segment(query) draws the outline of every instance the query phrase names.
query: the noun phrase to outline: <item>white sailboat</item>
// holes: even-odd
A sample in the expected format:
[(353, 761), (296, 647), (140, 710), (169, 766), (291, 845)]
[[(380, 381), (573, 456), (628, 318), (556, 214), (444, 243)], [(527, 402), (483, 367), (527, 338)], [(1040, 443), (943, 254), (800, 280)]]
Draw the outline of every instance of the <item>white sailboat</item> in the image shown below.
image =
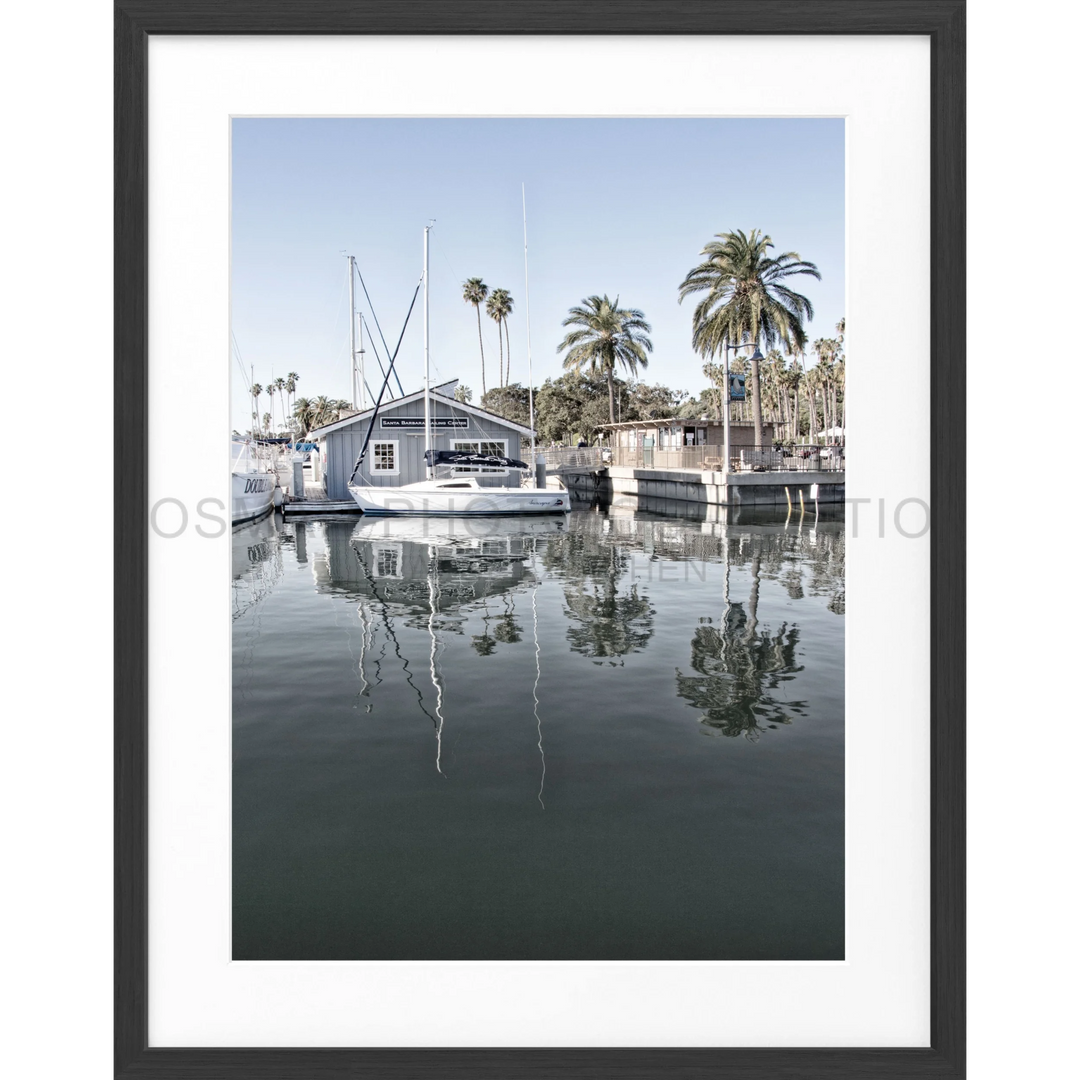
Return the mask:
[[(429, 330), (429, 224), (424, 231), (424, 415), (426, 479), (404, 486), (382, 486), (349, 483), (349, 492), (365, 514), (392, 516), (476, 516), (546, 514), (565, 514), (571, 510), (569, 493), (564, 488), (550, 489), (525, 486), (513, 487), (489, 487), (481, 485), (475, 478), (458, 475), (438, 477), (434, 474), (443, 465), (453, 472), (452, 465), (492, 466), (526, 471), (530, 468), (525, 462), (492, 456), (433, 450), (432, 442)], [(378, 411), (377, 405), (369, 424), (374, 426)], [(364, 454), (362, 450), (357, 466), (361, 464)]]
[(249, 440), (234, 440), (232, 444), (231, 510), (233, 527), (257, 519), (268, 513), (273, 508), (278, 480), (271, 458)]

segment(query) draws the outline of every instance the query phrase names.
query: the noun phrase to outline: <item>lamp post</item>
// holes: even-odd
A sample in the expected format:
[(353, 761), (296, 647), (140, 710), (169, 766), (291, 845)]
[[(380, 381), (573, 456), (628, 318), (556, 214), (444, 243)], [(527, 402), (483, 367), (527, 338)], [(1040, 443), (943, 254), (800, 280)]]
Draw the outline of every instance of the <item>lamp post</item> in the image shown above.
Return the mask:
[(730, 353), (732, 349), (736, 350), (753, 346), (755, 352), (750, 358), (751, 362), (766, 359), (761, 355), (757, 341), (733, 345), (729, 342), (725, 342), (724, 364), (723, 417), (723, 433), (724, 441), (722, 465), (722, 470), (725, 477), (730, 469)]

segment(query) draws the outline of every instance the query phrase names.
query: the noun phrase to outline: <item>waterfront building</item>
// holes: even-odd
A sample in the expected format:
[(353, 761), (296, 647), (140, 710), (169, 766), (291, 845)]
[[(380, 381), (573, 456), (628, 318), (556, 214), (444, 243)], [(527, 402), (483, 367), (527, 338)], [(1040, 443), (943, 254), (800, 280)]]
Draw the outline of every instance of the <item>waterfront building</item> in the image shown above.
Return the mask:
[[(426, 479), (423, 389), (381, 404), (362, 468), (363, 483), (377, 486), (400, 487)], [(434, 450), (461, 451), (521, 459), (523, 436), (528, 446), (534, 433), (527, 427), (454, 398), (457, 379), (431, 388), (432, 446)], [(348, 485), (368, 431), (374, 409), (368, 409), (309, 432), (309, 439), (318, 441), (322, 470), (326, 480), (326, 497), (331, 500), (351, 500)], [(518, 485), (521, 474), (502, 468), (468, 465), (456, 467), (453, 474), (474, 477), (483, 486), (501, 487)]]

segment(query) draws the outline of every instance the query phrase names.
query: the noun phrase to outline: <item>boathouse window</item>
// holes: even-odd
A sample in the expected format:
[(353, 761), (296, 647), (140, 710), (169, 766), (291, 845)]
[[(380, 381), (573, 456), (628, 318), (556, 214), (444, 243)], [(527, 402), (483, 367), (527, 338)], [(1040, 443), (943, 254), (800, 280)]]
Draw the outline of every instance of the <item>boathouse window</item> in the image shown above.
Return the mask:
[(401, 578), (400, 561), (401, 549), (397, 546), (392, 547), (379, 547), (375, 549), (375, 564), (376, 576), (381, 578), (388, 577)]
[(373, 473), (397, 475), (399, 471), (398, 462), (398, 445), (397, 441), (372, 442), (372, 463), (371, 468)]
[[(491, 456), (507, 457), (507, 440), (452, 440), (451, 445), (453, 450)], [(484, 466), (455, 465), (452, 471), (453, 475), (479, 474), (492, 475), (506, 475), (509, 471), (504, 468)]]

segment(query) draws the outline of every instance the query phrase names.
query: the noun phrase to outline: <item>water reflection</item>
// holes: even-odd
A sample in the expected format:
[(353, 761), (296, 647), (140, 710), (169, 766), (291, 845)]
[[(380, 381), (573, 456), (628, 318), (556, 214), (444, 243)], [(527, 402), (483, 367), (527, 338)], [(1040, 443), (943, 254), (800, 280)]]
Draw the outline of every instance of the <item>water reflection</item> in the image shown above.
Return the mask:
[(844, 959), (843, 522), (748, 515), (737, 524), (599, 507), (547, 522), (346, 520), (262, 521), (233, 535), (233, 957), (256, 960)]
[(574, 522), (574, 528), (565, 535), (548, 542), (542, 555), (545, 569), (563, 581), (564, 611), (569, 620), (566, 636), (571, 651), (593, 659), (597, 663), (621, 663), (624, 656), (644, 649), (653, 633), (654, 609), (631, 577), (631, 550), (613, 542), (603, 516), (592, 515)]
[[(415, 715), (430, 723), (436, 739), (436, 768), (443, 773), (443, 737), (464, 680), (483, 679), (486, 666), (531, 652), (535, 670), (522, 685), (519, 712), (532, 711), (537, 723), (537, 747), (543, 757), (539, 693), (542, 657), (566, 669), (560, 656), (577, 657), (595, 667), (624, 667), (640, 654), (650, 675), (650, 697), (661, 714), (665, 695), (672, 706), (696, 710), (703, 733), (754, 740), (807, 714), (812, 708), (799, 677), (806, 669), (802, 616), (822, 606), (836, 617), (845, 613), (843, 522), (778, 519), (774, 513), (744, 514), (741, 522), (675, 519), (624, 507), (599, 507), (562, 519), (362, 519), (284, 524), (274, 515), (233, 533), (233, 618), (240, 621), (269, 596), (284, 574), (284, 551), (319, 592), (345, 601), (360, 627), (349, 635), (358, 707), (371, 714), (391, 681), (403, 680), (415, 704)], [(454, 680), (446, 680), (447, 652), (453, 639), (461, 639), (467, 654), (454, 653)], [(549, 581), (556, 591), (542, 596), (559, 604), (537, 605), (538, 588)], [(662, 623), (664, 640), (656, 659), (648, 658)], [(842, 661), (842, 620), (837, 620), (837, 661)], [(676, 583), (664, 574), (674, 564), (685, 571)], [(760, 616), (763, 589), (769, 589), (768, 617)]]
[[(746, 604), (729, 600), (730, 582), (726, 567), (724, 612), (718, 624), (707, 623), (696, 628), (689, 652), (693, 676), (676, 670), (676, 692), (694, 708), (704, 710), (701, 720), (704, 731), (729, 737), (742, 736), (755, 742), (765, 729), (792, 723), (792, 717), (806, 712), (807, 702), (785, 698), (781, 692), (803, 668), (796, 658), (799, 635), (798, 626), (782, 623), (775, 632), (758, 626), (758, 604), (761, 570), (760, 553), (756, 551), (751, 561), (751, 585)], [(787, 574), (799, 576), (793, 569)]]
[(232, 621), (241, 619), (268, 597), (284, 572), (280, 539), (281, 515), (272, 513), (255, 522), (235, 528), (232, 532)]
[[(499, 645), (513, 645), (524, 641), (523, 625), (516, 609), (516, 595), (532, 587), (534, 611), (537, 580), (534, 564), (539, 542), (566, 530), (564, 518), (530, 520), (422, 518), (362, 520), (358, 525), (327, 525), (327, 557), (317, 578), (321, 588), (346, 592), (357, 604), (359, 618), (364, 627), (358, 666), (365, 697), (381, 679), (383, 651), (373, 664), (375, 679), (367, 678), (368, 657), (380, 626), (390, 642), (421, 710), (433, 724), (436, 739), (435, 768), (443, 776), (443, 739), (446, 727), (445, 700), (447, 691), (443, 661), (447, 634), (469, 637), (472, 650), (480, 657), (494, 656)], [(428, 638), (427, 663), (430, 692), (415, 681), (398, 636), (399, 627), (424, 631)], [(539, 666), (533, 688), (533, 710), (539, 730)], [(471, 615), (480, 618), (480, 633), (466, 633)], [(543, 759), (542, 738), (539, 734), (539, 750)], [(538, 666), (539, 646), (534, 637)]]

